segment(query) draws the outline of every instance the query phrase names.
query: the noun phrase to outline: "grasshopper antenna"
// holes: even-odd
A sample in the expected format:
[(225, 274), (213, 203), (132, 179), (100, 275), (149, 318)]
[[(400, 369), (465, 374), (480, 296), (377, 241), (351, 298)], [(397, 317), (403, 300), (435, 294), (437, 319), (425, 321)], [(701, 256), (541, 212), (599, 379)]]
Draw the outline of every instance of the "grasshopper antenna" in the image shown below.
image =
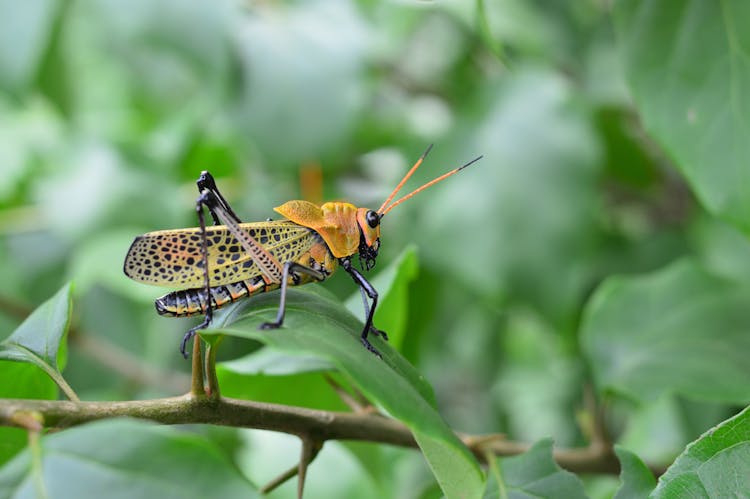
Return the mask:
[[(477, 162), (484, 157), (481, 155), (463, 165), (440, 176), (425, 184), (399, 199), (383, 209), (387, 202), (378, 210), (378, 212), (381, 218), (392, 209), (420, 192), (441, 181), (455, 174)], [(389, 201), (400, 187), (419, 165), (426, 154), (430, 150), (428, 149), (409, 172), (389, 198), (387, 201)]]
[(430, 144), (425, 151), (420, 157), (395, 188), (377, 211), (378, 213), (382, 213), (384, 209), (393, 198), (422, 163), (423, 161), (431, 150), (434, 144)]

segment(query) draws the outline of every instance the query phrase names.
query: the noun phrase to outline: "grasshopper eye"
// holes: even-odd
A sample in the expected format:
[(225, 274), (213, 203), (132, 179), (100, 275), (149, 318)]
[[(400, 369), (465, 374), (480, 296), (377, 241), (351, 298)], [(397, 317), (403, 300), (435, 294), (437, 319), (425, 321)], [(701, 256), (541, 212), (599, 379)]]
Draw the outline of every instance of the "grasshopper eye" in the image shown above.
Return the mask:
[(366, 214), (366, 220), (368, 224), (371, 228), (373, 228), (377, 227), (380, 221), (380, 216), (375, 211), (371, 210), (369, 210)]

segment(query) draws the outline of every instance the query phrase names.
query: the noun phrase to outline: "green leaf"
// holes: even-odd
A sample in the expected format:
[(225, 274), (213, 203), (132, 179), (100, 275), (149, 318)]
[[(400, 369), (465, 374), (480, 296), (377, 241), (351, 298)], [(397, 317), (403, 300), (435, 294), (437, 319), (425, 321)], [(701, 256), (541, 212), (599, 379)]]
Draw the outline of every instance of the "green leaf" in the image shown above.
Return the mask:
[(727, 219), (747, 231), (750, 227), (750, 179), (747, 174), (747, 159), (750, 155), (750, 62), (750, 32), (746, 28), (746, 20), (750, 18), (750, 3), (741, 1), (669, 0), (659, 1), (631, 0), (616, 2), (614, 17), (625, 73), (646, 128), (674, 159), (704, 206), (711, 212)]
[(28, 439), (27, 431), (21, 428), (9, 427), (0, 427), (0, 467), (11, 459), (27, 446)]
[(497, 472), (491, 475), (493, 477), (488, 484), (485, 497), (503, 497), (505, 493), (509, 499), (519, 499), (528, 497), (557, 499), (586, 498), (582, 482), (574, 474), (562, 469), (557, 465), (552, 456), (552, 439), (543, 439), (534, 444), (529, 450), (521, 455), (497, 459)]
[(723, 222), (715, 217), (704, 216), (691, 223), (690, 230), (691, 243), (702, 262), (708, 270), (717, 275), (740, 282), (750, 282), (750, 240), (741, 232), (729, 224)]
[(222, 395), (232, 397), (256, 401), (307, 407), (317, 409), (340, 411), (348, 409), (336, 393), (319, 373), (305, 373), (274, 376), (241, 374), (231, 371), (222, 365), (217, 365), (217, 374)]
[[(239, 472), (216, 445), (204, 437), (172, 428), (131, 420), (109, 420), (89, 424), (45, 437), (42, 442), (41, 473), (44, 488), (56, 497), (97, 498), (106, 497), (114, 499), (138, 497), (151, 498), (260, 497), (256, 490)], [(29, 498), (37, 497), (31, 466), (31, 457), (28, 450), (0, 469), (0, 497)]]
[(617, 491), (614, 499), (631, 499), (646, 498), (654, 489), (656, 485), (656, 481), (653, 475), (646, 465), (633, 453), (620, 446), (615, 445), (615, 452), (621, 464), (621, 471), (620, 475), (621, 485)]
[(214, 340), (222, 334), (258, 340), (276, 350), (291, 354), (314, 355), (333, 365), (371, 400), (411, 429), (447, 497), (477, 497), (483, 488), (483, 476), (474, 457), (447, 426), (436, 410), (433, 391), (424, 378), (402, 357), (381, 338), (371, 338), (371, 342), (383, 355), (382, 360), (366, 350), (359, 341), (362, 324), (328, 293), (311, 284), (303, 289), (290, 289), (287, 298), (287, 314), (283, 328), (276, 330), (258, 330), (260, 323), (274, 319), (278, 305), (278, 293), (261, 294), (236, 304), (217, 316), (211, 329), (200, 334)]
[(598, 389), (622, 393), (636, 400), (652, 400), (664, 392), (681, 394), (699, 400), (742, 403), (750, 398), (750, 364), (746, 361), (750, 355), (750, 315), (747, 304), (750, 299), (750, 288), (746, 285), (719, 278), (707, 272), (692, 260), (682, 260), (652, 274), (634, 277), (613, 277), (606, 280), (594, 294), (585, 309), (581, 337), (583, 349), (592, 366)]
[[(57, 388), (54, 382), (44, 373), (34, 366), (26, 363), (2, 361), (0, 365), (0, 380), (11, 380), (13, 381), (0, 383), (0, 399), (4, 398), (8, 399), (12, 398), (43, 399), (49, 400), (57, 398)], [(26, 431), (18, 428), (0, 427), (0, 465), (6, 462), (26, 446), (27, 442)]]
[[(418, 270), (418, 263), (416, 246), (410, 245), (404, 249), (398, 257), (386, 268), (374, 277), (371, 282), (379, 294), (379, 300), (374, 319), (374, 324), (388, 334), (389, 343), (398, 350), (403, 343), (409, 311), (408, 288), (410, 282), (416, 278)], [(357, 291), (348, 298), (345, 304), (348, 310), (356, 316), (363, 316), (363, 306), (361, 294)]]
[(63, 391), (69, 399), (77, 401), (78, 397), (62, 376), (61, 369), (67, 358), (67, 347), (63, 340), (68, 329), (70, 321), (71, 307), (72, 283), (68, 283), (59, 290), (57, 294), (38, 307), (11, 335), (0, 343), (0, 360), (8, 360), (22, 362), (29, 362), (44, 371)]
[(57, 389), (53, 381), (44, 373), (34, 366), (26, 363), (14, 362), (0, 362), (0, 380), (12, 380), (12, 383), (0, 383), (0, 398), (35, 399), (42, 399), (51, 400), (57, 398)]
[[(347, 364), (365, 363), (355, 370), (366, 380), (369, 373), (360, 373), (375, 356), (364, 349), (359, 339), (363, 325), (361, 321), (346, 310), (334, 295), (321, 286), (315, 284), (288, 290), (284, 325), (281, 329), (264, 331), (257, 328), (261, 323), (274, 320), (278, 309), (279, 291), (257, 295), (219, 311), (216, 315), (211, 329), (201, 331), (201, 336), (214, 343), (224, 333), (239, 337), (255, 339), (286, 354), (317, 357), (340, 370), (340, 362), (334, 362), (332, 355), (347, 358)], [(436, 404), (433, 390), (422, 375), (386, 343), (371, 334), (368, 339), (383, 355), (384, 359), (389, 360), (393, 357), (390, 374), (395, 370), (403, 380), (418, 392), (419, 396), (434, 408)], [(388, 391), (387, 382), (377, 382), (378, 388), (383, 391)], [(376, 365), (379, 373), (382, 363)], [(370, 379), (371, 384), (377, 380)], [(282, 334), (288, 331), (292, 334)], [(360, 347), (355, 349), (350, 346)]]
[(273, 349), (264, 348), (237, 359), (217, 364), (217, 374), (222, 393), (226, 396), (252, 400), (331, 410), (345, 410), (346, 407), (320, 373), (335, 370), (331, 364), (315, 356), (287, 354)]
[(750, 408), (746, 408), (739, 414), (711, 429), (690, 445), (686, 449), (659, 480), (658, 485), (651, 497), (657, 498), (708, 497), (745, 497), (750, 489)]
[(59, 372), (58, 365), (58, 351), (69, 326), (71, 310), (71, 302), (72, 284), (68, 283), (64, 286), (51, 298), (41, 305), (7, 338), (0, 343), (0, 359), (12, 360), (32, 363), (47, 371)]
[(221, 362), (218, 366), (223, 369), (241, 375), (283, 376), (303, 373), (328, 371), (332, 369), (331, 364), (317, 357), (310, 355), (292, 355), (269, 349), (262, 349), (234, 360)]

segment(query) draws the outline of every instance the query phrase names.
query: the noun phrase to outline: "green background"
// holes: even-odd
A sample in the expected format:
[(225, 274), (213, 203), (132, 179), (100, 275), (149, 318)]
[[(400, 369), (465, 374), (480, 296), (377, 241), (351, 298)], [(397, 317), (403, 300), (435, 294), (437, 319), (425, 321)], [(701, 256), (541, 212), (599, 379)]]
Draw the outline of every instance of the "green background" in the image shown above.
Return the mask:
[[(509, 439), (536, 445), (528, 455), (497, 463), (489, 472), (488, 497), (561, 490), (568, 496), (611, 497), (621, 484), (617, 477), (565, 474), (549, 462), (549, 437), (560, 447), (586, 446), (591, 415), (584, 404), (584, 392), (594, 393), (626, 471), (619, 497), (646, 495), (655, 486), (639, 459), (663, 469), (686, 451), (654, 493), (674, 498), (682, 480), (702, 492), (730, 493), (720, 488), (732, 473), (747, 475), (748, 432), (684, 447), (738, 412), (750, 401), (750, 145), (750, 6), (741, 0), (587, 1), (346, 1), (0, 0), (0, 338), (8, 338), (23, 319), (16, 309), (34, 309), (73, 280), (73, 334), (59, 368), (83, 400), (121, 400), (185, 393), (189, 366), (176, 351), (183, 332), (195, 322), (157, 317), (151, 302), (164, 291), (129, 281), (120, 270), (131, 239), (150, 230), (195, 226), (195, 178), (208, 168), (241, 219), (254, 222), (275, 216), (272, 207), (317, 193), (301, 172), (320, 172), (323, 200), (344, 200), (376, 209), (430, 142), (436, 145), (406, 190), (482, 154), (481, 162), (393, 210), (383, 221), (381, 250), (372, 280), (388, 300), (375, 323), (391, 333), (393, 345), (434, 390), (434, 403), (451, 428), (466, 433), (505, 433)], [(440, 497), (440, 491), (426, 462), (417, 452), (365, 444), (329, 443), (309, 471), (309, 497)], [(197, 428), (190, 436), (126, 422), (91, 429), (108, 436), (132, 431), (133, 439), (192, 455), (208, 452), (207, 469), (224, 469), (227, 489), (261, 486), (293, 463), (299, 453), (295, 439), (255, 431)], [(344, 409), (318, 373), (330, 363), (309, 369), (286, 358), (226, 364), (219, 373), (234, 396), (328, 409)], [(55, 398), (51, 384), (29, 366), (0, 360), (0, 397)], [(222, 341), (219, 360), (241, 359), (261, 348), (253, 328)], [(323, 286), (361, 318), (359, 293), (343, 272)], [(21, 431), (1, 429), (0, 460), (9, 460), (26, 442)], [(519, 469), (549, 476), (551, 487), (534, 490)], [(747, 427), (744, 412), (717, 429)], [(270, 497), (294, 497), (296, 484), (289, 482)], [(50, 449), (64, 450), (76, 437), (52, 439)], [(15, 468), (0, 468), (0, 485), (9, 484)], [(96, 435), (83, 433), (81, 446)]]

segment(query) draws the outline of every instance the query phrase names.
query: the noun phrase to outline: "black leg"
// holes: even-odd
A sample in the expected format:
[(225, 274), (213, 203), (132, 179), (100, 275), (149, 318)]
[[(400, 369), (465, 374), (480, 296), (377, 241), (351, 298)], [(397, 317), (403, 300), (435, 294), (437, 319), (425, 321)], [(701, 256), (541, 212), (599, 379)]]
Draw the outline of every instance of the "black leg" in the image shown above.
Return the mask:
[(305, 266), (296, 262), (289, 261), (284, 264), (280, 288), (280, 297), (279, 308), (275, 322), (265, 322), (258, 327), (265, 330), (278, 328), (282, 326), (285, 314), (286, 298), (289, 275), (297, 282), (297, 273), (305, 273), (319, 280), (324, 280), (326, 275), (314, 269)]
[(208, 262), (207, 239), (205, 220), (203, 209), (204, 204), (208, 207), (210, 213), (214, 216), (209, 199), (211, 197), (209, 191), (203, 191), (196, 202), (196, 210), (199, 222), (201, 237), (202, 254), (204, 270), (205, 286), (207, 308), (203, 322), (197, 326), (190, 329), (184, 336), (181, 343), (180, 351), (185, 359), (189, 357), (186, 349), (188, 341), (193, 338), (198, 330), (204, 329), (211, 323), (213, 310), (211, 301), (210, 284), (210, 278)]
[[(366, 318), (369, 314), (370, 308), (366, 292), (362, 286), (358, 286), (361, 293)], [(370, 331), (374, 335), (382, 337), (386, 341), (388, 341), (388, 336), (385, 331), (379, 330), (375, 326), (371, 324)]]
[(195, 336), (196, 332), (207, 327), (212, 322), (213, 306), (211, 301), (210, 282), (210, 275), (208, 262), (207, 237), (205, 219), (203, 207), (207, 208), (213, 219), (215, 224), (219, 224), (220, 220), (216, 212), (220, 210), (232, 218), (238, 223), (242, 222), (233, 211), (218, 189), (212, 176), (209, 172), (203, 171), (196, 183), (198, 187), (200, 194), (196, 202), (196, 211), (199, 222), (201, 236), (202, 256), (204, 269), (206, 301), (207, 305), (204, 319), (199, 325), (192, 328), (184, 335), (181, 343), (180, 350), (184, 358), (188, 359), (187, 343)]
[(279, 283), (282, 277), (282, 265), (246, 231), (240, 227), (241, 221), (233, 211), (216, 186), (213, 177), (205, 170), (196, 183), (201, 191), (200, 199), (209, 210), (215, 223), (225, 225), (227, 229), (237, 240), (249, 256), (257, 264), (267, 283)]
[[(361, 342), (369, 351), (382, 358), (380, 352), (371, 345), (367, 338), (369, 332), (373, 330), (372, 320), (377, 305), (378, 297), (378, 293), (364, 276), (352, 266), (349, 258), (340, 259), (341, 264), (345, 271), (350, 274), (353, 279), (373, 302), (370, 307), (365, 306), (367, 318), (361, 336)], [(376, 329), (377, 333), (373, 334), (384, 334), (383, 332)]]
[(239, 217), (234, 213), (229, 204), (220, 192), (212, 175), (207, 171), (203, 171), (196, 183), (202, 198), (206, 190), (211, 193), (210, 200), (206, 198), (206, 206), (208, 207), (214, 221), (214, 225), (220, 225), (221, 223), (214, 211), (213, 207), (217, 206), (230, 216), (237, 223), (242, 223)]

